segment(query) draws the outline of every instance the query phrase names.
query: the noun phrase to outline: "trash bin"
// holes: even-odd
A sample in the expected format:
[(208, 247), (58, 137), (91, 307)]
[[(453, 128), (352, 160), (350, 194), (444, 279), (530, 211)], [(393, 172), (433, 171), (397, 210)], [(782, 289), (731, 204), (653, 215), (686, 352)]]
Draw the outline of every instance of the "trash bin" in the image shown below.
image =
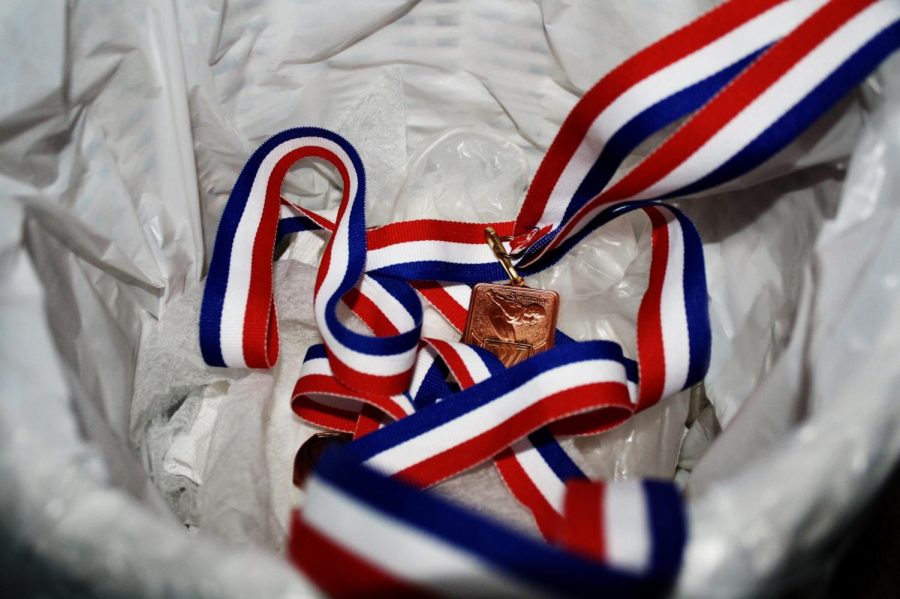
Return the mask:
[[(315, 596), (320, 592), (282, 557), (291, 509), (304, 499), (290, 479), (295, 449), (316, 430), (293, 415), (289, 399), (307, 347), (318, 340), (309, 297), (324, 236), (308, 234), (285, 246), (274, 268), (282, 355), (272, 371), (207, 368), (196, 335), (203, 287), (220, 215), (245, 160), (270, 135), (296, 125), (323, 125), (352, 140), (366, 164), (369, 224), (428, 217), (489, 222), (513, 218), (534, 172), (571, 107), (596, 81), (630, 55), (703, 14), (710, 3), (688, 0), (656, 6), (417, 2), (301, 3), (275, 0), (221, 4), (10, 3), (0, 8), (7, 54), (6, 99), (0, 107), (0, 332), (0, 451), (4, 586), (24, 596)], [(675, 478), (684, 489), (690, 530), (675, 596), (770, 595), (819, 583), (838, 547), (897, 464), (900, 445), (892, 388), (897, 336), (897, 163), (900, 158), (900, 64), (894, 56), (783, 151), (751, 173), (713, 191), (674, 202), (695, 222), (704, 242), (713, 352), (703, 389), (679, 393), (599, 437), (566, 441), (564, 446), (592, 476), (611, 479)], [(534, 286), (554, 287), (564, 299), (558, 326), (576, 339), (609, 338), (634, 353), (633, 327), (650, 265), (648, 225), (637, 218), (614, 220), (587, 239), (576, 254), (534, 278)], [(523, 530), (535, 527), (486, 466), (444, 483), (435, 491)], [(333, 172), (317, 163), (289, 174), (281, 193), (325, 215), (336, 208), (341, 189)], [(650, 153), (661, 135), (632, 151), (626, 168)], [(427, 326), (447, 326), (429, 311)]]

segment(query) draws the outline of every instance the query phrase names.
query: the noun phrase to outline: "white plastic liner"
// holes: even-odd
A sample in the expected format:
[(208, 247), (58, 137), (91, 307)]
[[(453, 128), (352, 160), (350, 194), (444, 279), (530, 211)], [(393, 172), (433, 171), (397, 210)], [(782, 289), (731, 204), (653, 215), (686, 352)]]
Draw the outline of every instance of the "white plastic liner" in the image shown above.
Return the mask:
[[(268, 135), (297, 124), (327, 126), (349, 137), (363, 153), (371, 180), (372, 223), (410, 214), (422, 201), (388, 203), (374, 198), (420, 198), (428, 173), (414, 157), (447, 132), (476, 129), (490, 152), (522, 167), (477, 200), (478, 209), (508, 210), (518, 184), (528, 180), (566, 113), (585, 89), (627, 56), (712, 7), (712, 2), (597, 3), (315, 2), (269, 1), (69, 4), (50, 1), (1, 4), (4, 94), (0, 98), (0, 487), (0, 522), (4, 538), (0, 570), (16, 573), (19, 584), (63, 594), (233, 596), (308, 596), (314, 589), (268, 548), (282, 527), (276, 514), (250, 539), (241, 525), (191, 536), (147, 476), (153, 461), (146, 449), (153, 419), (167, 414), (158, 403), (141, 404), (135, 374), (142, 353), (159, 340), (159, 324), (198, 291), (219, 215), (244, 159)], [(734, 190), (683, 203), (705, 237), (715, 351), (706, 389), (726, 429), (689, 478), (692, 538), (677, 591), (687, 596), (738, 595), (776, 589), (865, 505), (900, 453), (894, 390), (898, 338), (897, 263), (898, 62), (896, 58), (792, 147)], [(629, 316), (640, 288), (641, 225), (614, 224), (562, 280), (540, 280), (578, 304), (579, 267), (601, 273), (567, 324), (576, 336), (604, 334), (628, 343)], [(284, 190), (316, 208), (333, 203), (334, 191), (322, 177), (308, 170), (290, 178)], [(237, 412), (257, 424), (256, 439), (265, 441), (287, 399)], [(291, 375), (227, 372), (207, 376), (257, 388)], [(316, 248), (295, 246), (284, 269), (301, 269)], [(298, 368), (286, 348), (279, 369)], [(173, 364), (197, 357), (172, 353)], [(456, 197), (480, 190), (458, 186)], [(636, 466), (620, 476), (646, 473)]]

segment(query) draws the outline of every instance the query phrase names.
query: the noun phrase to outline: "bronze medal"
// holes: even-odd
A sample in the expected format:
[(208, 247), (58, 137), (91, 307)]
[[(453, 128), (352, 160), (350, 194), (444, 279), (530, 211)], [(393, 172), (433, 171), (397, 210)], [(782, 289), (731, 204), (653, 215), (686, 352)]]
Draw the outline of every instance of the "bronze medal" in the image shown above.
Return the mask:
[(512, 280), (509, 284), (480, 283), (474, 287), (470, 303), (468, 318), (462, 340), (465, 343), (482, 347), (495, 355), (508, 367), (515, 365), (535, 354), (553, 347), (559, 307), (559, 295), (554, 291), (529, 288), (515, 270), (499, 238), (492, 228), (485, 230), (486, 240)]
[(557, 292), (520, 286), (480, 283), (473, 290), (463, 342), (481, 347), (493, 353), (508, 367), (515, 365), (535, 354), (553, 347), (559, 303)]
[(344, 444), (352, 440), (352, 435), (346, 433), (332, 432), (323, 432), (315, 434), (303, 443), (295, 456), (293, 476), (293, 484), (298, 487), (302, 487), (306, 479), (313, 470), (321, 456), (327, 447), (334, 444)]

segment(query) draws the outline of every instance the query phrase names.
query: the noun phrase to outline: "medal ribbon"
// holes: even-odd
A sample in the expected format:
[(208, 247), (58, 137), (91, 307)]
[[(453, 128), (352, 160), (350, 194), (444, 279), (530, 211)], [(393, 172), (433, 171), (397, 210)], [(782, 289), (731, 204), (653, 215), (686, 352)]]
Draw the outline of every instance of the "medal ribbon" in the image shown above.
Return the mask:
[[(308, 482), (305, 506), (294, 515), (289, 551), (292, 560), (328, 593), (339, 596), (374, 593), (576, 596), (607, 592), (623, 596), (661, 593), (677, 574), (687, 533), (680, 497), (671, 483), (643, 481), (590, 482), (555, 439), (559, 435), (597, 434), (703, 378), (709, 363), (710, 339), (702, 246), (691, 221), (664, 199), (699, 194), (740, 177), (775, 155), (861, 81), (900, 45), (900, 3), (895, 0), (731, 0), (629, 59), (595, 85), (574, 108), (542, 161), (516, 222), (466, 223), (426, 219), (365, 228), (365, 169), (351, 144), (332, 132), (315, 128), (289, 129), (269, 139), (252, 155), (234, 186), (218, 230), (201, 309), (200, 338), (204, 359), (212, 366), (268, 368), (278, 359), (278, 333), (272, 287), (272, 259), (276, 239), (302, 231), (330, 231), (314, 288), (315, 319), (324, 343), (309, 349), (292, 399), (296, 414), (314, 424), (355, 434), (354, 442), (328, 452)], [(508, 369), (486, 350), (421, 336), (423, 297), (457, 329), (464, 328), (471, 283), (504, 280), (503, 270), (484, 241), (483, 229), (490, 224), (522, 257), (516, 267), (527, 275), (548, 267), (600, 225), (635, 209), (648, 216), (653, 230), (649, 283), (638, 313), (636, 362), (609, 341), (573, 342), (560, 332), (555, 347)], [(532, 512), (546, 542), (524, 535), (454, 505), (423, 489), (491, 459), (514, 496)], [(294, 162), (311, 156), (329, 161), (342, 177), (343, 195), (335, 221), (279, 198), (284, 175)], [(618, 174), (623, 159), (655, 132), (687, 116), (687, 120), (632, 170)], [(341, 303), (371, 331), (361, 335), (345, 323)]]

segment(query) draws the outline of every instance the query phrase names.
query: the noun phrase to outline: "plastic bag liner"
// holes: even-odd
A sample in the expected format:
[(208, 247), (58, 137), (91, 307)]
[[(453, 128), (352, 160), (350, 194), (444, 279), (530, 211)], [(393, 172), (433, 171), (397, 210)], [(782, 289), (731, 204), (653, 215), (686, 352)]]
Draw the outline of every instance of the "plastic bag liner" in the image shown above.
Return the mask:
[[(709, 3), (687, 0), (651, 6), (503, 2), (471, 4), (412, 2), (306, 3), (273, 0), (222, 4), (8, 3), (0, 6), (5, 67), (6, 94), (0, 105), (0, 484), (1, 569), (21, 588), (59, 595), (310, 596), (317, 592), (279, 556), (287, 510), (303, 499), (289, 484), (292, 453), (309, 431), (291, 415), (288, 398), (305, 347), (315, 339), (306, 298), (320, 241), (308, 236), (293, 243), (275, 265), (283, 354), (271, 373), (204, 368), (196, 348), (196, 312), (204, 266), (222, 206), (245, 158), (267, 135), (300, 123), (338, 130), (358, 147), (368, 170), (370, 224), (429, 215), (485, 220), (513, 215), (537, 163), (574, 100), (596, 79), (635, 51), (700, 14)], [(821, 574), (820, 556), (864, 508), (900, 455), (900, 412), (891, 404), (900, 332), (897, 171), (900, 155), (900, 61), (895, 57), (804, 136), (754, 175), (708, 197), (681, 201), (704, 237), (714, 339), (713, 362), (705, 385), (712, 407), (687, 430), (688, 396), (674, 397), (602, 437), (570, 443), (568, 448), (595, 477), (673, 476), (680, 456), (692, 534), (675, 593), (690, 597), (771, 592)], [(615, 338), (628, 348), (647, 266), (646, 231), (640, 221), (619, 220), (600, 230), (557, 267), (530, 282), (558, 290), (564, 299), (560, 327), (577, 338)], [(483, 468), (437, 489), (523, 529), (531, 525)], [(316, 210), (335, 204), (337, 191), (328, 172), (312, 167), (292, 173), (282, 191)], [(719, 422), (725, 430), (706, 451)]]

